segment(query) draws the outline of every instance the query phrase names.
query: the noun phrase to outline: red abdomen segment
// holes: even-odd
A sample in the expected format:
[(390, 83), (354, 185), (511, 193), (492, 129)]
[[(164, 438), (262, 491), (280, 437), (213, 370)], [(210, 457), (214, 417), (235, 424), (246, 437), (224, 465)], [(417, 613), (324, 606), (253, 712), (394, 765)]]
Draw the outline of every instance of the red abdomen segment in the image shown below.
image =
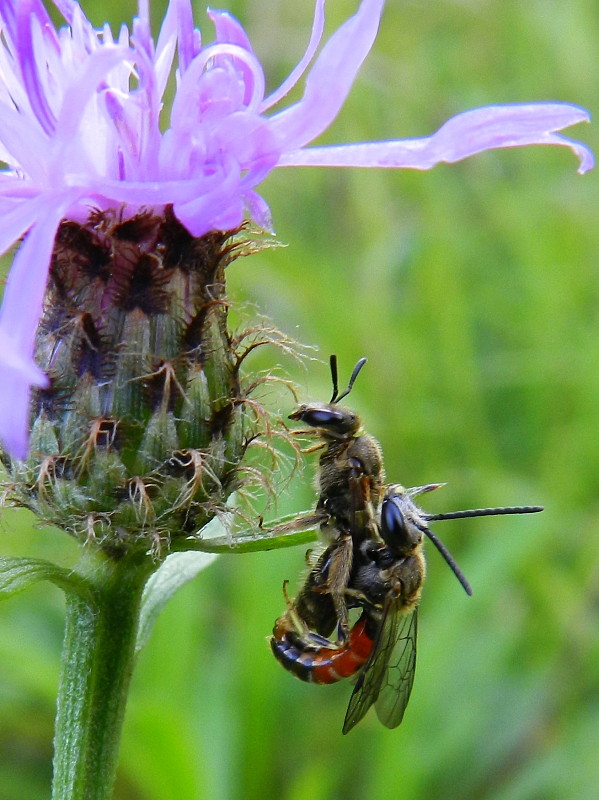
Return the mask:
[(304, 681), (320, 684), (330, 684), (354, 675), (366, 661), (372, 651), (374, 641), (368, 630), (367, 619), (364, 613), (351, 630), (347, 642), (339, 648), (322, 646), (303, 641), (298, 635), (288, 631), (283, 631), (276, 626), (270, 641), (273, 653), (283, 667)]

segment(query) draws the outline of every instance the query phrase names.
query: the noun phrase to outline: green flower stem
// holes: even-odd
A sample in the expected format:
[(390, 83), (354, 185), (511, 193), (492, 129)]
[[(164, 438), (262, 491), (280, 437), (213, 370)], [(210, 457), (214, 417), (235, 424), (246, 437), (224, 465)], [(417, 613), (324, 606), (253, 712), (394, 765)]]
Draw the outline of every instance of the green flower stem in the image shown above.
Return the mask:
[(58, 698), (55, 738), (53, 800), (107, 800), (111, 797), (117, 765), (120, 738), (130, 680), (133, 671), (142, 591), (153, 566), (148, 558), (112, 560), (101, 554), (86, 554), (77, 570), (92, 587), (92, 600), (84, 599), (79, 595), (67, 594), (66, 624), (61, 675)]

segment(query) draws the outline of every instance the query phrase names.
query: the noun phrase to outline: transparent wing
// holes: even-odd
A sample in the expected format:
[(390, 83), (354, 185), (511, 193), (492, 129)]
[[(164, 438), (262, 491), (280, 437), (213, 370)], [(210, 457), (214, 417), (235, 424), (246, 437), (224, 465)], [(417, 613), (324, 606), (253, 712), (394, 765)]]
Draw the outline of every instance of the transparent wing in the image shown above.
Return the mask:
[(398, 613), (397, 605), (394, 600), (388, 599), (384, 606), (380, 625), (371, 654), (361, 671), (356, 682), (347, 710), (343, 727), (343, 734), (348, 733), (364, 716), (377, 699), (384, 684), (388, 665), (393, 654), (396, 641), (404, 618)]
[(395, 728), (401, 723), (411, 694), (415, 672), (417, 645), (417, 608), (410, 613), (400, 617), (396, 637), (379, 692), (375, 702), (375, 709), (380, 722), (388, 728)]
[(401, 614), (395, 602), (391, 600), (385, 606), (381, 623), (371, 655), (361, 671), (350, 699), (343, 727), (343, 734), (348, 733), (364, 716), (373, 703), (379, 719), (386, 727), (395, 728), (401, 723), (412, 689), (415, 671), (417, 632), (417, 608), (406, 615)]

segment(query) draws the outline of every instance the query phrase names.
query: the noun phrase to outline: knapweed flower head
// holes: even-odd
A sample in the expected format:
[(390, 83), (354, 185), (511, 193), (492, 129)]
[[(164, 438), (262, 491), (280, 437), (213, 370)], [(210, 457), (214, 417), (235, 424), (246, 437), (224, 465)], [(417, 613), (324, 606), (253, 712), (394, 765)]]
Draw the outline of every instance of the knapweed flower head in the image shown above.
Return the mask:
[[(279, 88), (266, 96), (263, 69), (242, 26), (225, 11), (208, 11), (216, 32), (214, 41), (206, 43), (193, 23), (190, 0), (171, 0), (157, 39), (150, 32), (148, 0), (140, 0), (137, 19), (114, 35), (107, 25), (96, 31), (75, 0), (53, 0), (67, 24), (57, 30), (41, 0), (0, 0), (0, 158), (6, 165), (0, 176), (0, 252), (4, 252), (25, 236), (11, 268), (0, 317), (0, 439), (10, 455), (23, 459), (27, 452), (30, 386), (46, 387), (49, 380), (34, 358), (34, 343), (59, 227), (68, 224), (84, 224), (92, 215), (116, 213), (121, 221), (142, 213), (161, 214), (166, 210), (193, 238), (237, 228), (247, 217), (266, 230), (272, 228), (269, 208), (256, 189), (268, 173), (280, 166), (347, 166), (428, 169), (440, 162), (453, 162), (487, 149), (539, 144), (566, 145), (579, 157), (581, 173), (593, 166), (590, 152), (582, 145), (559, 135), (559, 130), (589, 118), (583, 109), (560, 103), (497, 105), (465, 112), (445, 123), (436, 134), (426, 138), (307, 148), (328, 127), (338, 113), (375, 38), (385, 0), (361, 0), (355, 13), (321, 46), (326, 0), (316, 0), (312, 32), (303, 58)], [(163, 108), (163, 98), (176, 61), (176, 92), (170, 109)], [(299, 101), (285, 105), (286, 94), (302, 79), (305, 87)]]

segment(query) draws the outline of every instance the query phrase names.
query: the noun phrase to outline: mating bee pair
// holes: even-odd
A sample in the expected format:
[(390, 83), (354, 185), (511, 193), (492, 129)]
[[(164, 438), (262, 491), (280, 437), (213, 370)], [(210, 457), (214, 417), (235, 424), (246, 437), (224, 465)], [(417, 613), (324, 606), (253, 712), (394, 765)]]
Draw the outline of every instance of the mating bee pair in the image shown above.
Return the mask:
[[(319, 526), (327, 546), (313, 566), (295, 601), (290, 601), (284, 588), (288, 609), (276, 622), (270, 642), (275, 658), (301, 680), (327, 684), (358, 674), (342, 730), (346, 734), (374, 704), (379, 720), (390, 729), (401, 724), (413, 684), (416, 657), (417, 611), (426, 570), (422, 542), (426, 535), (435, 545), (469, 595), (471, 587), (446, 548), (428, 527), (430, 521), (491, 515), (541, 512), (542, 507), (489, 508), (427, 515), (415, 503), (413, 498), (444, 485), (434, 484), (408, 489), (396, 484), (386, 484), (381, 449), (377, 441), (362, 430), (358, 414), (337, 404), (349, 394), (366, 358), (357, 362), (346, 390), (339, 395), (336, 356), (330, 358), (334, 394), (329, 403), (300, 405), (289, 417), (309, 427), (299, 432), (316, 437), (318, 442), (305, 452), (321, 451), (318, 482), (319, 497), (315, 512), (302, 518), (304, 525)], [(358, 621), (349, 629), (349, 609), (361, 609)], [(336, 641), (330, 638), (336, 630)]]

